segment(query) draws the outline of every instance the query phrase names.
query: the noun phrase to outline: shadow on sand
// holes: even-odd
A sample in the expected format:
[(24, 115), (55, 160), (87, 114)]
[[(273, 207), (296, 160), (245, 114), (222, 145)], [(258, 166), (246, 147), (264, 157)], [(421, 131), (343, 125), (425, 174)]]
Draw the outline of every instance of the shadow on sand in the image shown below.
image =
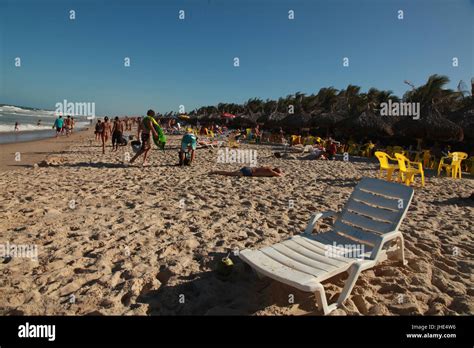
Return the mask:
[[(269, 306), (275, 306), (289, 308), (297, 304), (302, 311), (314, 314), (321, 314), (318, 309), (313, 294), (303, 292), (267, 278), (259, 279), (253, 271), (237, 257), (231, 256), (234, 264), (232, 273), (228, 276), (220, 276), (216, 270), (217, 264), (227, 254), (219, 253), (209, 253), (213, 260), (205, 266), (211, 270), (184, 276), (174, 275), (165, 269), (159, 272), (158, 278), (162, 284), (160, 289), (148, 292), (136, 298), (138, 303), (145, 303), (149, 305), (148, 315), (251, 315)], [(181, 283), (174, 285), (167, 285), (172, 276), (177, 278)], [(294, 304), (289, 301), (290, 295), (294, 295)]]

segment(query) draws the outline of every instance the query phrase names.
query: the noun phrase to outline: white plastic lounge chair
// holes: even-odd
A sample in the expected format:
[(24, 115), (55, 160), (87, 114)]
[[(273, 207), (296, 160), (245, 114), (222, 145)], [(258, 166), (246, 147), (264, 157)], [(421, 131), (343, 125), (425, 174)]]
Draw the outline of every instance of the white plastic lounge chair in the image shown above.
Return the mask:
[[(259, 276), (266, 276), (307, 292), (315, 292), (318, 305), (324, 314), (328, 314), (344, 302), (349, 296), (361, 271), (371, 268), (383, 261), (394, 252), (398, 259), (405, 264), (403, 235), (398, 230), (411, 202), (414, 190), (404, 185), (371, 178), (363, 178), (356, 187), (340, 214), (332, 212), (317, 213), (312, 216), (304, 233), (279, 243), (257, 250), (246, 249), (239, 252), (240, 258), (251, 266)], [(320, 283), (347, 270), (349, 275), (336, 303), (328, 305), (323, 287)], [(315, 234), (311, 234), (318, 220), (332, 215), (338, 216), (331, 231)]]
[(305, 145), (303, 149), (302, 154), (306, 153), (306, 152), (310, 153), (314, 152), (314, 149), (312, 145)]

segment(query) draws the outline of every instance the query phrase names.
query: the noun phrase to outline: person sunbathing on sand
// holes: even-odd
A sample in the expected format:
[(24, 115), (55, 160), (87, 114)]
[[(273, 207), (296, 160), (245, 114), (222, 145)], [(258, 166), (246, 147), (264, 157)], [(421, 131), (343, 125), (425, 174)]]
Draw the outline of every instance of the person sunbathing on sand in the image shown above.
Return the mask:
[(283, 173), (281, 169), (277, 167), (275, 168), (268, 167), (244, 167), (239, 170), (235, 171), (213, 171), (208, 174), (212, 175), (215, 174), (229, 176), (245, 176), (264, 177), (268, 177), (283, 176)]

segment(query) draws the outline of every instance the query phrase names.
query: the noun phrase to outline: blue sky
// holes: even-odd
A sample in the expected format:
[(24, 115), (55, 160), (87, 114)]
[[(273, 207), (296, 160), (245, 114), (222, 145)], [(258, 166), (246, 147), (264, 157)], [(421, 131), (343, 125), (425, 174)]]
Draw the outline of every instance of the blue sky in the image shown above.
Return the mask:
[[(241, 103), (252, 97), (275, 98), (299, 91), (309, 94), (317, 92), (321, 87), (332, 86), (340, 89), (350, 84), (360, 85), (364, 91), (373, 86), (382, 89), (390, 89), (400, 96), (409, 88), (403, 82), (406, 78), (419, 86), (433, 73), (448, 75), (452, 89), (462, 80), (468, 85), (473, 74), (473, 45), (474, 1), (464, 0), (168, 0), (95, 0), (70, 1), (66, 0), (0, 0), (0, 103), (55, 109), (54, 104), (65, 99), (74, 102), (96, 102), (96, 114), (143, 114), (149, 107), (161, 112), (178, 109), (181, 104), (189, 111), (196, 107), (224, 102)], [(178, 20), (178, 10), (185, 10), (186, 20)], [(14, 67), (14, 57), (21, 57), (22, 67)], [(288, 10), (295, 10), (295, 20), (288, 20)], [(131, 57), (131, 67), (124, 67), (124, 57)], [(349, 67), (342, 67), (342, 57), (349, 57)], [(459, 58), (459, 68), (452, 67), (452, 57)], [(399, 20), (396, 14), (399, 9), (404, 10), (404, 20)], [(240, 58), (240, 68), (233, 67), (234, 56)], [(76, 10), (76, 20), (69, 20), (70, 9)]]

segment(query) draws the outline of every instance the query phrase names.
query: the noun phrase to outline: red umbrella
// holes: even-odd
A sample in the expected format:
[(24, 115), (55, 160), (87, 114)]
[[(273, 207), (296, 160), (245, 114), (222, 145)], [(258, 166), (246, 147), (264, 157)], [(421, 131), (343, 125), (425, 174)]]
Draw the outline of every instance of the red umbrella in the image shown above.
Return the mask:
[(221, 116), (222, 118), (231, 119), (235, 118), (236, 116), (232, 114), (228, 113), (223, 113)]

